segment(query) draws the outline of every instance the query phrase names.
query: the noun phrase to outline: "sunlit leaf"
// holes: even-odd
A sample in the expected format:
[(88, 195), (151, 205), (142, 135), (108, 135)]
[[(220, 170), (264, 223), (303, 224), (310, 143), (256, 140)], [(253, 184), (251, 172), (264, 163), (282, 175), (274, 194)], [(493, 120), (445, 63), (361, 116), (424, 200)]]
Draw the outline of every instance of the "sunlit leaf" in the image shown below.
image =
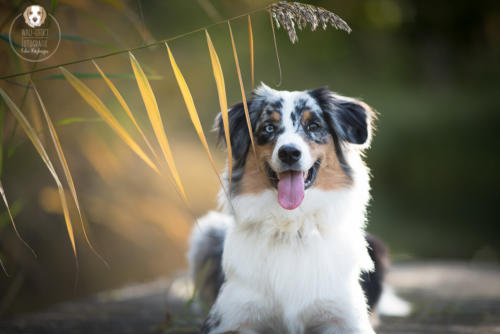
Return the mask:
[(122, 139), (142, 160), (156, 172), (160, 173), (157, 167), (119, 123), (108, 108), (104, 104), (84, 83), (64, 68), (60, 66), (60, 69), (68, 81), (78, 92), (84, 99), (104, 120)]
[(92, 62), (99, 72), (101, 76), (110, 88), (122, 107), (140, 134), (157, 161), (159, 161), (159, 158), (146, 136), (137, 122), (133, 114), (122, 96), (116, 87), (111, 81), (108, 77), (101, 69), (93, 59)]
[(71, 175), (68, 164), (61, 145), (60, 141), (53, 123), (48, 113), (36, 87), (31, 81), (33, 89), (41, 107), (43, 114), (48, 125), (49, 132), (56, 150), (57, 154), (65, 175), (65, 177), (78, 212), (81, 223), (83, 233), (86, 241), (93, 252), (107, 265), (107, 263), (100, 255), (95, 249), (90, 241), (85, 227), (83, 215), (78, 198), (72, 175)]
[(203, 130), (192, 96), (185, 80), (177, 64), (176, 63), (168, 44), (165, 44), (167, 49), (172, 68), (182, 95), (187, 109), (194, 127), (205, 150), (208, 156), (210, 162), (220, 182), (222, 187), (224, 187), (222, 181), (220, 180), (219, 173), (215, 164), (215, 162), (211, 153)]
[(229, 130), (229, 126), (228, 111), (226, 91), (224, 78), (221, 65), (217, 54), (214, 46), (209, 35), (207, 30), (205, 30), (211, 61), (213, 71), (219, 98), (219, 102), (223, 124), (226, 142), (227, 150), (228, 172), (229, 187), (230, 187), (232, 178), (232, 149)]
[(165, 131), (159, 109), (153, 91), (145, 74), (140, 65), (132, 53), (129, 52), (130, 60), (143, 101), (152, 126), (165, 158), (175, 182), (185, 202), (188, 203), (186, 195), (178, 172), (174, 160), (167, 137)]
[[(16, 119), (23, 129), (49, 170), (57, 185), (62, 206), (67, 229), (71, 243), (77, 266), (78, 266), (76, 248), (74, 234), (64, 191), (62, 185), (54, 167), (38, 136), (33, 128), (14, 102), (10, 98), (4, 90), (0, 88), (0, 94), (13, 114)], [(7, 206), (7, 204), (2, 187), (1, 193)]]
[(229, 29), (233, 52), (237, 73), (242, 97), (242, 101), (244, 109), (247, 124), (250, 138), (253, 151), (255, 156), (256, 154), (254, 140), (252, 127), (248, 109), (246, 97), (240, 68), (238, 58), (236, 47), (233, 34), (230, 23), (228, 20), (228, 25)]

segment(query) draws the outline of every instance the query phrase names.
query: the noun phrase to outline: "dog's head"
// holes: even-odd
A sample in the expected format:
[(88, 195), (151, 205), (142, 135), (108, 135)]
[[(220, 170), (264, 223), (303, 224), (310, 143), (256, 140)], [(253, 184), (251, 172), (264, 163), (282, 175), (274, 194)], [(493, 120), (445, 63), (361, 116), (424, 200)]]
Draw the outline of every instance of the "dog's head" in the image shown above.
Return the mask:
[(31, 5), (26, 8), (23, 14), (26, 24), (32, 28), (38, 27), (42, 25), (45, 21), (46, 17), (46, 12), (44, 8), (38, 5)]
[[(370, 107), (361, 101), (337, 95), (324, 88), (307, 91), (277, 91), (263, 84), (253, 92), (253, 98), (247, 102), (257, 154), (253, 154), (243, 104), (239, 103), (229, 110), (229, 126), (233, 160), (232, 194), (258, 193), (270, 188), (277, 190), (279, 204), (284, 208), (291, 210), (296, 208), (301, 204), (308, 189), (318, 188), (325, 190), (337, 189), (349, 186), (352, 182), (352, 171), (346, 158), (347, 152), (359, 151), (370, 144), (374, 114)], [(224, 140), (224, 128), (220, 114), (216, 121), (220, 139)]]

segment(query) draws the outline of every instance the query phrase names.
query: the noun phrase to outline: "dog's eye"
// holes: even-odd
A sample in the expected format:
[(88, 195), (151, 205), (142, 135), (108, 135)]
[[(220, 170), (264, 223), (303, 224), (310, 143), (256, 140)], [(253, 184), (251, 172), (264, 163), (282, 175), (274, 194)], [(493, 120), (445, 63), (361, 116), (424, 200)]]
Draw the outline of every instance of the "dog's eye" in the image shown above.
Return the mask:
[(320, 129), (320, 125), (318, 123), (314, 122), (313, 122), (309, 124), (308, 123), (307, 129), (308, 131), (312, 131), (312, 132), (316, 131)]
[(267, 133), (273, 133), (275, 128), (274, 127), (273, 125), (269, 124), (265, 126), (264, 131)]

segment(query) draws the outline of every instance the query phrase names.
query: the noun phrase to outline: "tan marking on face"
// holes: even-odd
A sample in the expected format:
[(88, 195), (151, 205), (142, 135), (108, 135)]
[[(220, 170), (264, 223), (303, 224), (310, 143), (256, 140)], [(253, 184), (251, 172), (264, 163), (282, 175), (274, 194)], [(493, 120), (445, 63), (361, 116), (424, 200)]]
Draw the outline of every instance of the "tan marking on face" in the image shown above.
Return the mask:
[(313, 115), (311, 111), (307, 109), (302, 112), (302, 123), (306, 123), (311, 119)]
[(270, 116), (270, 119), (275, 122), (280, 122), (281, 118), (281, 114), (279, 112), (275, 111), (274, 110)]
[[(342, 189), (352, 184), (352, 178), (343, 170), (337, 157), (333, 143), (333, 139), (330, 139), (327, 143), (321, 144), (310, 142), (309, 145), (311, 151), (311, 155), (314, 161), (321, 159), (321, 164), (315, 181), (311, 188), (326, 190)], [(271, 160), (274, 144), (270, 143), (260, 146), (256, 146), (257, 161), (254, 154), (249, 150), (243, 176), (240, 182), (239, 194), (258, 194), (272, 187), (267, 177), (264, 167), (264, 162)]]
[(253, 152), (249, 151), (244, 169), (243, 176), (240, 182), (239, 189), (239, 194), (257, 194), (271, 187), (264, 168), (264, 162), (270, 160), (274, 147), (273, 143), (269, 143), (261, 146), (256, 145), (256, 154), (258, 161), (257, 161)]
[(312, 142), (308, 144), (311, 150), (311, 155), (315, 161), (321, 158), (321, 164), (315, 181), (311, 188), (315, 188), (325, 190), (332, 190), (344, 188), (352, 184), (352, 179), (342, 168), (338, 159), (333, 143), (333, 139), (330, 139), (326, 144), (319, 144)]

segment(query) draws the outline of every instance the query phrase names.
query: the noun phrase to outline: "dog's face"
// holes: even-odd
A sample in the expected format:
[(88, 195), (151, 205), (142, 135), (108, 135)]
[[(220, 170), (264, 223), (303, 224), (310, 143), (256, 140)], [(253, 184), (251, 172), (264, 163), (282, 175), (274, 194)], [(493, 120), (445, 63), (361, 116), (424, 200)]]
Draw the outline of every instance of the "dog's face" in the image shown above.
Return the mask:
[(33, 28), (41, 26), (44, 22), (46, 18), (46, 12), (44, 8), (38, 5), (31, 5), (26, 8), (23, 14), (26, 24)]
[[(254, 93), (254, 97), (248, 101), (248, 106), (256, 148), (256, 155), (252, 151), (244, 110), (242, 103), (233, 106), (229, 112), (229, 118), (234, 171), (232, 181), (232, 194), (258, 193), (268, 189), (277, 189), (278, 201), (283, 208), (290, 210), (297, 208), (302, 202), (308, 189), (316, 188), (325, 190), (336, 189), (349, 186), (352, 182), (351, 170), (345, 157), (345, 150), (360, 149), (368, 146), (371, 135), (371, 122), (374, 112), (363, 102), (337, 95), (324, 88), (308, 91), (276, 91), (262, 84)], [(217, 121), (220, 137), (224, 139), (224, 130), (220, 116)]]

